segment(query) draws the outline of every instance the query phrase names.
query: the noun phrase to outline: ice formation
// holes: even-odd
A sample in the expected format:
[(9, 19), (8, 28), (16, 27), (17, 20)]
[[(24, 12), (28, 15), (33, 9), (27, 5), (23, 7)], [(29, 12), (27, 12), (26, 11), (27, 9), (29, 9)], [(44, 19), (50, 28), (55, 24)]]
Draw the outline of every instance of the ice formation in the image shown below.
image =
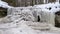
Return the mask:
[[(2, 19), (4, 21), (0, 21), (0, 22), (4, 22), (5, 23), (1, 23), (0, 26), (0, 34), (46, 34), (44, 33), (49, 34), (60, 34), (60, 29), (59, 31), (60, 28), (58, 28), (54, 27), (55, 23), (54, 19), (55, 17), (55, 12), (59, 11), (60, 9), (60, 4), (58, 2), (54, 3), (45, 4), (41, 5), (36, 5), (32, 7), (33, 6), (23, 7), (15, 7), (11, 8), (11, 6), (9, 6), (6, 2), (0, 1), (1, 3), (0, 2), (0, 7), (7, 8), (8, 8), (8, 13), (6, 17)], [(9, 22), (10, 21), (12, 22)], [(39, 32), (39, 30), (40, 30), (40, 31)], [(48, 32), (47, 33), (47, 31), (48, 31)], [(50, 33), (50, 31), (51, 31), (51, 32)], [(54, 32), (53, 33), (53, 31), (54, 31)], [(57, 31), (57, 32), (56, 33), (56, 31)]]

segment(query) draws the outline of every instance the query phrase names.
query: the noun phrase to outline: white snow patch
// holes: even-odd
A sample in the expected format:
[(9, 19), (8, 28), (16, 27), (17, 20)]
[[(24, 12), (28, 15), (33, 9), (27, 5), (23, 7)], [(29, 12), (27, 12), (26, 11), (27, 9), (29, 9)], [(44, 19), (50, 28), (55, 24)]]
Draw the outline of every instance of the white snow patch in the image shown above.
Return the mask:
[(0, 0), (0, 7), (7, 8), (11, 8), (13, 6), (9, 6), (8, 3), (5, 2)]

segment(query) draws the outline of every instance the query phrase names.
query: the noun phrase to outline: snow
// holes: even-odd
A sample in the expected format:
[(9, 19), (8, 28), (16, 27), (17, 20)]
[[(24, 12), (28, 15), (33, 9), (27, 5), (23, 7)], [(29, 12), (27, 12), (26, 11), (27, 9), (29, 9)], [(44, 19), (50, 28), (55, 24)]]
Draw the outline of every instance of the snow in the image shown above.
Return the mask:
[[(55, 13), (55, 12), (60, 10), (60, 6), (59, 2), (54, 2), (56, 3), (51, 3), (39, 5), (35, 5), (32, 7), (36, 8), (48, 11), (54, 13)], [(51, 9), (50, 10), (50, 8), (51, 8)]]
[[(40, 28), (40, 29), (45, 29), (44, 25), (45, 26), (50, 29), (50, 27), (48, 26), (48, 24), (52, 23), (52, 24), (54, 24), (54, 18), (55, 18), (55, 15), (54, 15), (55, 12), (59, 11), (60, 9), (59, 7), (60, 7), (60, 4), (57, 2), (56, 3), (48, 3), (48, 4), (36, 5), (32, 7), (32, 6), (28, 6), (28, 7), (20, 7), (20, 8), (19, 7), (17, 8), (16, 7), (9, 10), (10, 11), (11, 10), (12, 12), (11, 13), (14, 13), (11, 15), (12, 18), (10, 19), (13, 20), (13, 22), (9, 23), (0, 24), (0, 34), (38, 34), (38, 32), (39, 32), (39, 34), (60, 34), (59, 32), (60, 32), (60, 30), (58, 28), (53, 27), (52, 25), (50, 25), (51, 26), (51, 30), (56, 30), (56, 31), (59, 30), (59, 32), (55, 33), (55, 31), (54, 32), (42, 32), (42, 31), (37, 31), (35, 29), (32, 28), (33, 27), (33, 24), (36, 29), (39, 29)], [(11, 6), (8, 5), (8, 3), (5, 2), (0, 0), (0, 7), (3, 7), (3, 8), (11, 8)], [(43, 24), (38, 24), (42, 22), (39, 22), (37, 23), (37, 16), (39, 16), (41, 18), (41, 21), (43, 21), (42, 23), (43, 23)], [(28, 24), (30, 24), (30, 26), (32, 26), (32, 27), (29, 27)], [(28, 20), (29, 21), (28, 24), (26, 24)], [(46, 21), (47, 25), (44, 24)], [(22, 19), (25, 18), (26, 20)], [(52, 9), (49, 9), (49, 8), (52, 8)], [(20, 14), (20, 16), (17, 15)], [(33, 9), (31, 10), (31, 9)], [(36, 27), (36, 26), (38, 26)], [(15, 8), (16, 8), (16, 9)], [(20, 13), (21, 13), (21, 14)], [(9, 14), (10, 15), (10, 14)], [(43, 23), (44, 22), (44, 23)], [(43, 27), (42, 26), (43, 26)], [(48, 27), (47, 26), (48, 26)]]
[[(15, 26), (14, 23), (9, 24), (11, 23), (5, 24), (0, 25), (0, 30), (1, 33), (6, 34), (38, 34), (35, 32), (36, 31), (26, 25), (24, 21), (20, 21), (19, 23), (15, 23)], [(2, 26), (4, 26), (4, 28), (1, 27)], [(11, 27), (10, 28), (10, 26), (11, 26)], [(7, 29), (7, 27), (8, 27), (8, 28)]]
[[(3, 29), (0, 24), (0, 34), (60, 34), (60, 32), (56, 30), (56, 32), (55, 31), (38, 31), (38, 30), (34, 30), (34, 29), (32, 29), (31, 27), (28, 26), (28, 27), (26, 23), (30, 24), (30, 25), (32, 25), (32, 26), (34, 25), (39, 27), (38, 25), (39, 23), (37, 24), (37, 22), (34, 23), (34, 22), (31, 22), (31, 21), (28, 22), (27, 21), (24, 21), (24, 20), (20, 21), (19, 23), (9, 23), (4, 25), (3, 23), (2, 26), (5, 26)], [(42, 23), (40, 24), (42, 28), (42, 26), (44, 26), (44, 25), (47, 26), (48, 24), (47, 25)], [(16, 25), (14, 26), (14, 24)], [(10, 27), (11, 25), (12, 27)], [(55, 29), (54, 27), (53, 29)], [(34, 24), (32, 25), (32, 24)], [(8, 25), (6, 26), (6, 25)], [(7, 27), (8, 26), (8, 28)], [(45, 27), (43, 29), (45, 28)]]
[(11, 8), (13, 6), (9, 6), (8, 3), (5, 2), (0, 0), (0, 7), (7, 8)]
[(33, 6), (38, 7), (43, 9), (47, 8), (55, 6), (53, 7), (58, 6), (59, 6), (59, 3), (57, 2), (55, 3), (50, 3), (46, 4), (36, 5)]

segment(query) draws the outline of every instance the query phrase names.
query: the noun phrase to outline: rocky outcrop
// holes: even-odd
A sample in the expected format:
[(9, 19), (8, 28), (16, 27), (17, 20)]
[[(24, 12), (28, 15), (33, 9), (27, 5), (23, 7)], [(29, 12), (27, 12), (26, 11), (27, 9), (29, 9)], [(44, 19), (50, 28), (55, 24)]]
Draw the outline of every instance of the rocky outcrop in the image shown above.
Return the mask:
[(56, 25), (54, 26), (59, 27), (60, 27), (60, 11), (59, 11), (55, 13), (56, 17), (55, 18), (55, 23)]

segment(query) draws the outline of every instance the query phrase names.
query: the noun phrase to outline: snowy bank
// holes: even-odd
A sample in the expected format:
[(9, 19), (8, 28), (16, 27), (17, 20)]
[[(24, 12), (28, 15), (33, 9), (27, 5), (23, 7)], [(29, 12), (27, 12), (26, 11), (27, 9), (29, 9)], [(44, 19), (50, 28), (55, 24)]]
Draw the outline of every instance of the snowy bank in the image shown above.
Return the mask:
[(11, 8), (13, 6), (9, 6), (8, 3), (0, 0), (0, 7), (7, 8)]

